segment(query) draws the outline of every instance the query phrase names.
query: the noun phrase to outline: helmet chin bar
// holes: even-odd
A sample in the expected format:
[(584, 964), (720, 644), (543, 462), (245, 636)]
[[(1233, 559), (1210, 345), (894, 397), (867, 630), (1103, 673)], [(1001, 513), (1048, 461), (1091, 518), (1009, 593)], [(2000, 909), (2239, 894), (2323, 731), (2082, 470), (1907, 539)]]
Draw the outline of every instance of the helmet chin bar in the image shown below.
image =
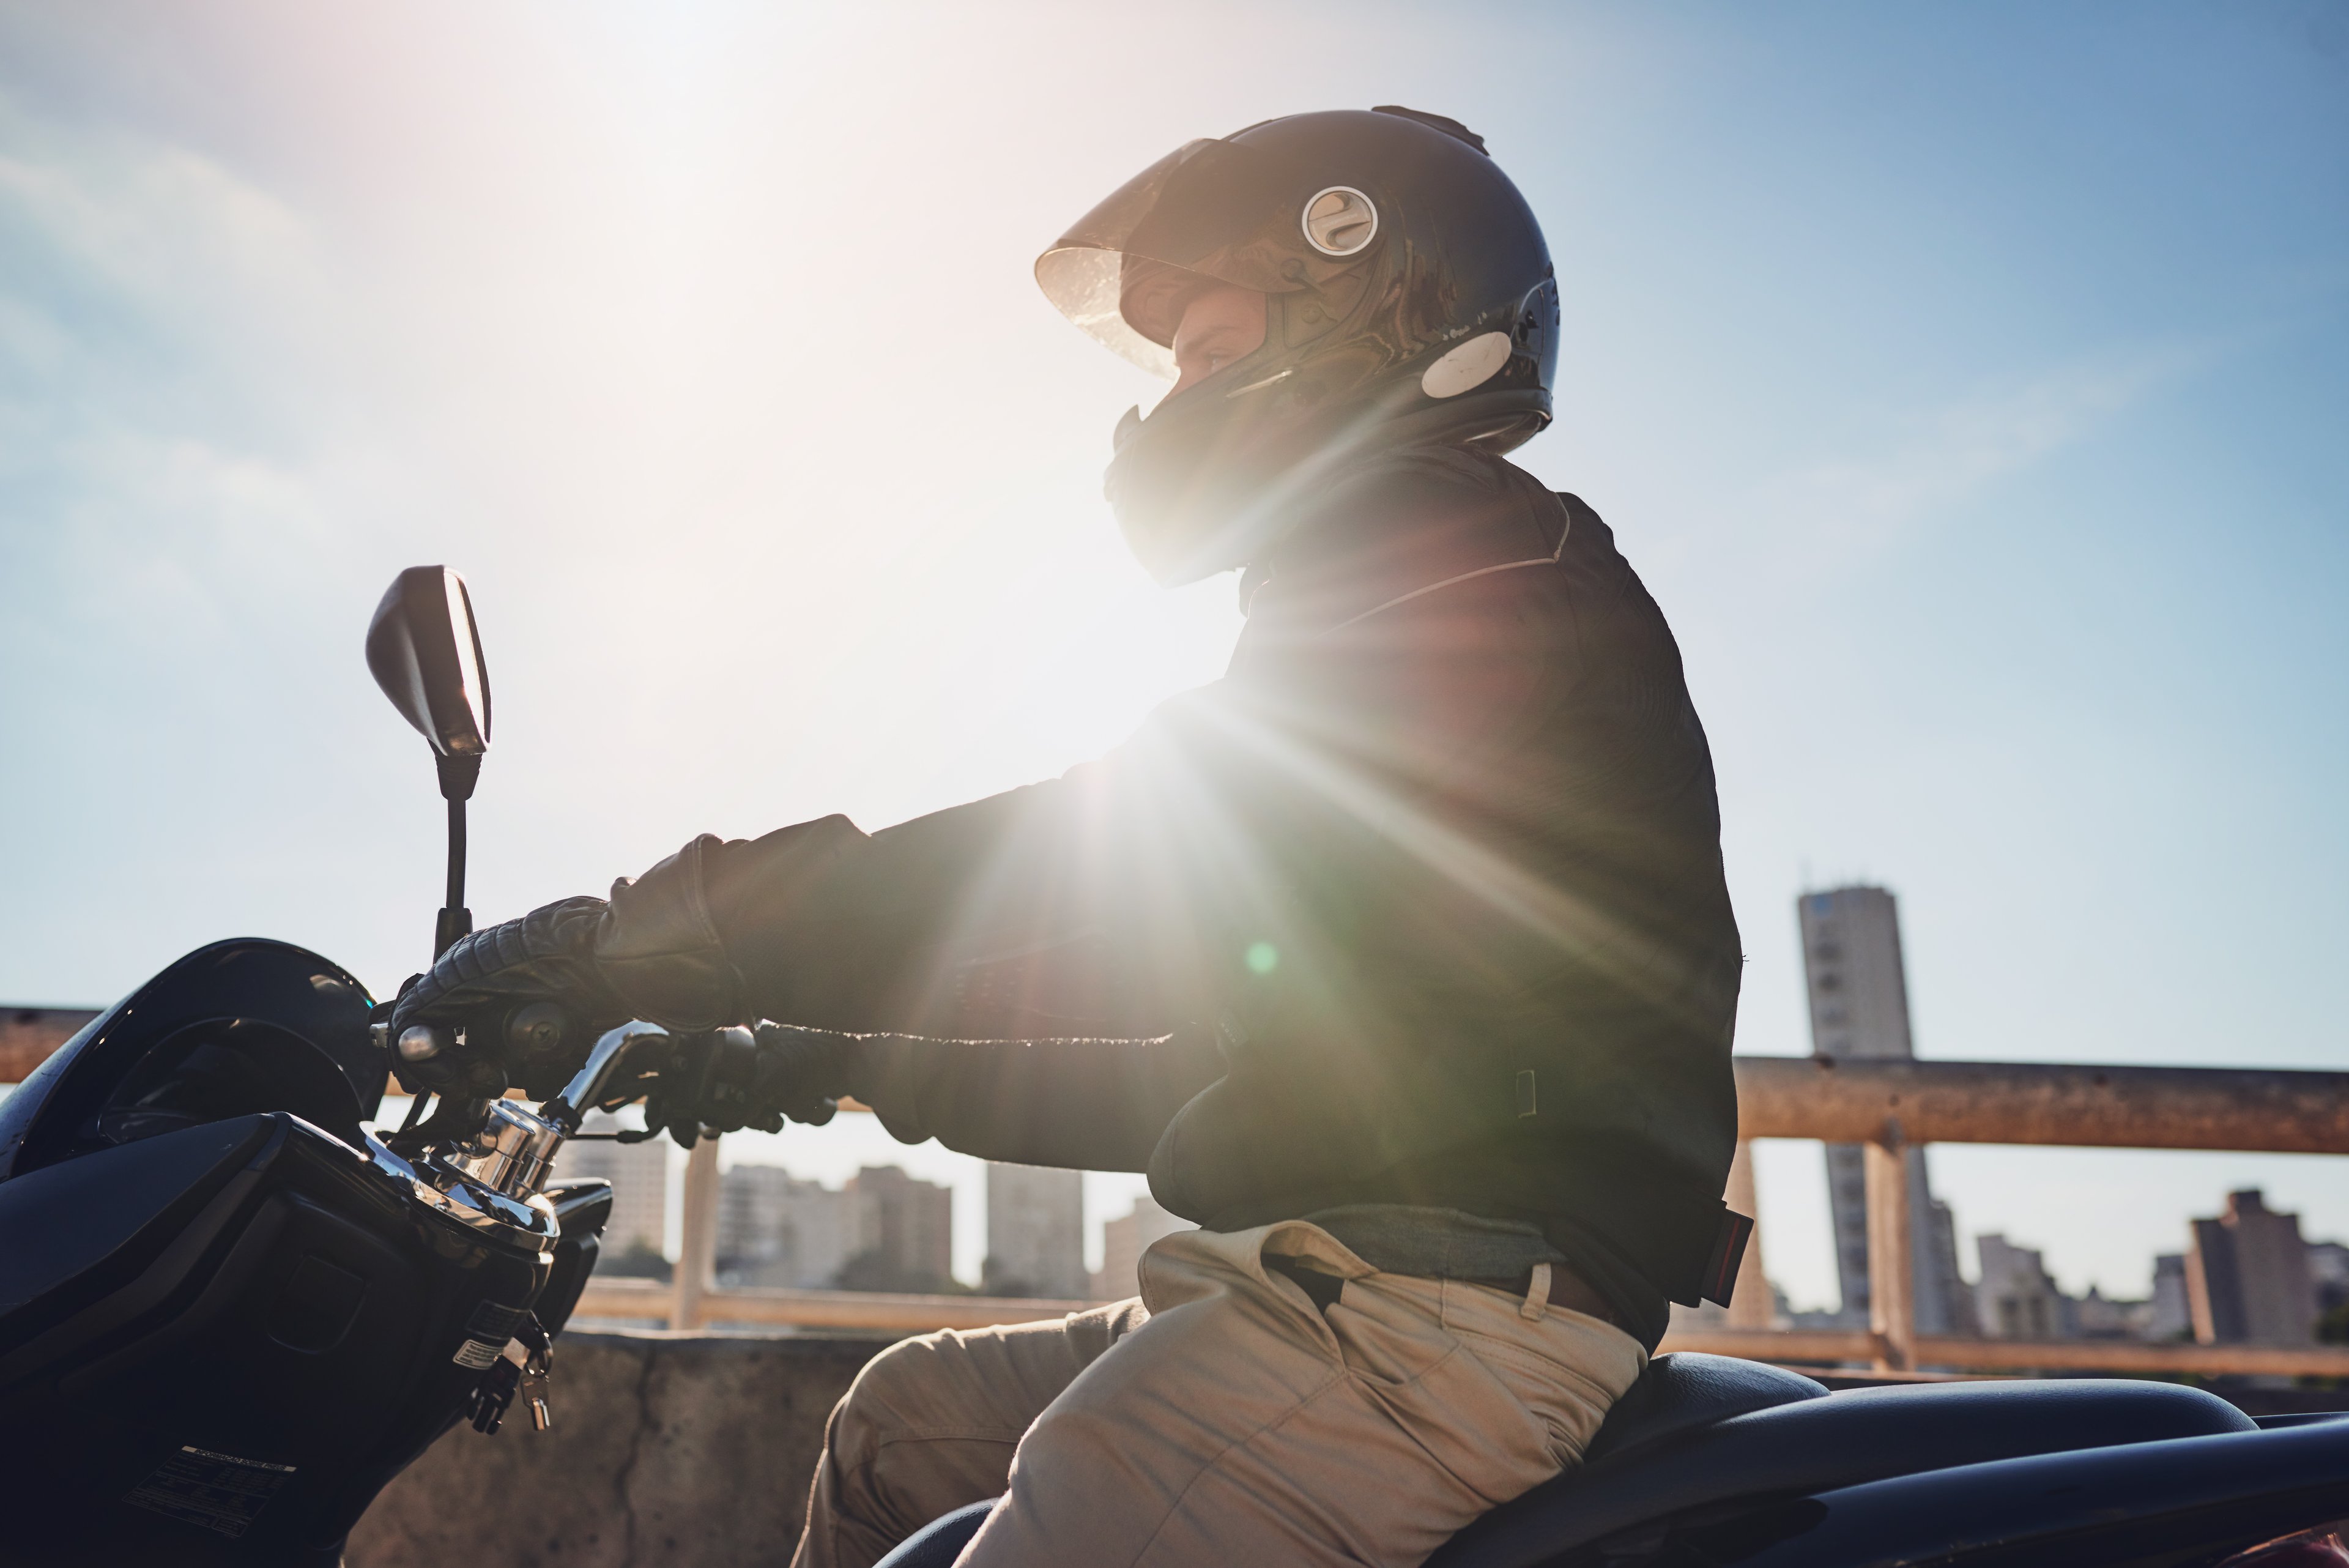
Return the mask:
[(1206, 382), (1161, 404), (1149, 418), (1121, 421), (1116, 452), (1105, 477), (1105, 490), (1129, 548), (1162, 587), (1179, 587), (1244, 565), (1277, 541), (1294, 486), (1283, 481), (1307, 466), (1318, 442), (1299, 439), (1295, 421), (1264, 418), (1261, 408), (1236, 406)]
[(1281, 402), (1217, 396), (1219, 381), (1249, 374), (1245, 361), (1163, 403), (1146, 419), (1131, 408), (1120, 421), (1104, 487), (1129, 548), (1160, 587), (1179, 587), (1257, 562), (1291, 531), (1333, 479), (1371, 453), (1424, 445), (1462, 445), (1497, 455), (1514, 450), (1550, 423), (1549, 398), (1539, 387), (1498, 385), (1438, 401), (1424, 395), (1414, 378), (1388, 385), (1372, 397), (1336, 414), (1280, 407)]

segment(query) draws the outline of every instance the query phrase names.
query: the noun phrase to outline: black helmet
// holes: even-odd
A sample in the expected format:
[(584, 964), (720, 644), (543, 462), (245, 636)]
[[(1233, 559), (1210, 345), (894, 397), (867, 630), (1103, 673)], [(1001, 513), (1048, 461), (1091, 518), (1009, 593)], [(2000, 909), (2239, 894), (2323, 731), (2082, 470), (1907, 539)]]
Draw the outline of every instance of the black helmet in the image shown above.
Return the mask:
[(1266, 294), (1267, 332), (1261, 348), (1162, 402), (1146, 420), (1131, 410), (1121, 422), (1106, 489), (1132, 548), (1160, 582), (1174, 586), (1246, 564), (1278, 537), (1285, 519), (1334, 466), (1367, 446), (1441, 441), (1506, 452), (1549, 423), (1558, 312), (1554, 274), (1540, 229), (1521, 194), (1467, 129), (1441, 116), (1391, 107), (1299, 115), (1261, 122), (1225, 139), (1194, 140), (1149, 167), (1086, 214), (1036, 263), (1037, 278), (1052, 303), (1080, 327), (1140, 366), (1172, 377), (1172, 337), (1185, 300), (1208, 279)]

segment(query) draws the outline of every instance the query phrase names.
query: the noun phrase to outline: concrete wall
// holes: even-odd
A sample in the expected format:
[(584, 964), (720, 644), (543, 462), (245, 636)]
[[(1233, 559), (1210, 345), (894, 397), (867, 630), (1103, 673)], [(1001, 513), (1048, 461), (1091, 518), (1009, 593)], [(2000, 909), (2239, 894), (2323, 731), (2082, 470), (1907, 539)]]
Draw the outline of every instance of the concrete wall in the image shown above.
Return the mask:
[[(861, 1366), (886, 1344), (874, 1338), (739, 1338), (644, 1333), (568, 1331), (558, 1343), (553, 1430), (536, 1434), (521, 1413), (492, 1438), (460, 1427), (388, 1487), (349, 1541), (347, 1568), (450, 1568), (455, 1563), (503, 1568), (783, 1568), (795, 1546), (825, 1417)], [(2342, 1408), (2340, 1390), (2261, 1389), (2230, 1379), (2216, 1390), (2252, 1414)], [(1831, 1386), (1871, 1386), (1873, 1377), (1827, 1376)]]
[(643, 1333), (567, 1331), (557, 1343), (551, 1431), (537, 1434), (518, 1405), (494, 1438), (460, 1426), (388, 1487), (349, 1540), (347, 1568), (445, 1568), (451, 1563), (496, 1563), (501, 1568), (612, 1568), (658, 1563), (664, 1568), (781, 1568), (795, 1546), (825, 1418), (859, 1368), (886, 1343), (878, 1339), (738, 1338)]

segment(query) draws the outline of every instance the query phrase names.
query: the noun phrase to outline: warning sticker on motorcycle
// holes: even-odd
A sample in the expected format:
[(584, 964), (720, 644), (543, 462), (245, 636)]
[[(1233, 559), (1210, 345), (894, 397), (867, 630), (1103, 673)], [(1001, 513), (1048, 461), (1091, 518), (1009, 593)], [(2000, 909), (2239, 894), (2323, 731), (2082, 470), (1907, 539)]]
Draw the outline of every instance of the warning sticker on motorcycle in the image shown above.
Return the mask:
[(471, 1369), (482, 1369), (491, 1366), (500, 1358), (504, 1347), (504, 1342), (486, 1339), (468, 1339), (450, 1358), (455, 1364)]
[(476, 1306), (468, 1322), (468, 1333), (475, 1336), (497, 1338), (501, 1344), (513, 1335), (529, 1312), (528, 1307), (512, 1306), (490, 1301), (482, 1301)]
[(295, 1467), (250, 1459), (184, 1445), (125, 1497), (127, 1502), (233, 1538), (244, 1535), (271, 1498), (295, 1471)]

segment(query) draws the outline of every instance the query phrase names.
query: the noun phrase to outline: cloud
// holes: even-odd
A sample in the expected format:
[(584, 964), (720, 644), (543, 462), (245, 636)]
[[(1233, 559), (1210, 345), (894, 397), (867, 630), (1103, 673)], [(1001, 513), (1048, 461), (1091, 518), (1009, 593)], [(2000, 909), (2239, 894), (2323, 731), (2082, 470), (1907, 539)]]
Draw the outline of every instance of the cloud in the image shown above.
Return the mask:
[(13, 241), (5, 287), (20, 306), (27, 291), (59, 307), (97, 306), (111, 313), (131, 313), (171, 334), (205, 337), (261, 323), (314, 319), (326, 295), (314, 235), (291, 206), (217, 162), (187, 148), (112, 126), (71, 129), (36, 119), (13, 100), (0, 95), (0, 216)]
[(1818, 550), (1836, 553), (1880, 545), (1917, 521), (1971, 500), (1991, 484), (2091, 437), (2133, 407), (2209, 362), (2215, 348), (2199, 341), (2134, 349), (2047, 369), (2015, 384), (1899, 420), (1880, 450), (1863, 456), (1840, 456), (1787, 472), (1765, 483), (1761, 500), (1765, 512), (1797, 523)]
[(50, 649), (77, 639), (76, 621), (160, 616), (206, 620), (202, 584), (224, 560), (247, 577), (293, 549), (310, 556), (327, 535), (312, 472), (328, 443), (333, 291), (316, 236), (290, 205), (228, 167), (187, 148), (109, 123), (68, 126), (42, 119), (0, 95), (0, 564), (15, 580), (71, 585), (67, 593), (18, 607), (10, 640)]

